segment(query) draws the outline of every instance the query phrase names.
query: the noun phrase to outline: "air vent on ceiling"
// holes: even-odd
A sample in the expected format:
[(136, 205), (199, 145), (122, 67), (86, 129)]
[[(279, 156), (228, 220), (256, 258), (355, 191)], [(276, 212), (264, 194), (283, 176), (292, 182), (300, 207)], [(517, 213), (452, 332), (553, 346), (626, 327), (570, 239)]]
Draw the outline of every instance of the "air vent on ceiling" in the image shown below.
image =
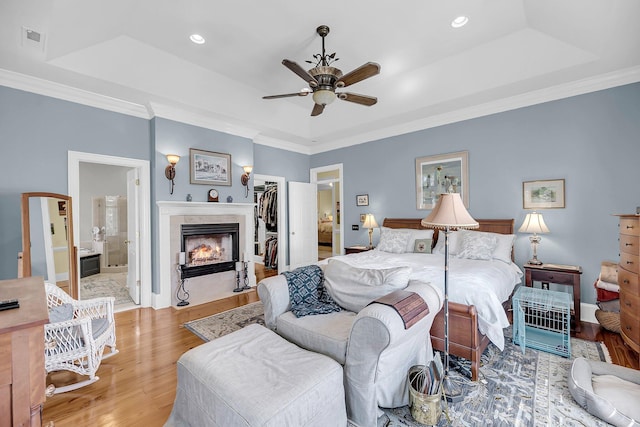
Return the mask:
[(40, 50), (44, 50), (44, 44), (45, 34), (30, 28), (22, 27), (21, 30), (21, 41), (23, 47), (28, 47), (35, 48)]

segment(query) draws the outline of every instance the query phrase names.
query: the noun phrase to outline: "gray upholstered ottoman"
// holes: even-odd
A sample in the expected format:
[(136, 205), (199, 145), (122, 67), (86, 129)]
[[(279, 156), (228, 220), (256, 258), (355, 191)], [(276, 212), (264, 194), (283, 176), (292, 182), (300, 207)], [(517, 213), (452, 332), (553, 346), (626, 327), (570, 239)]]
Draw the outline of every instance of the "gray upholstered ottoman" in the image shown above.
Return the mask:
[(299, 348), (268, 329), (254, 324), (190, 350), (181, 356), (177, 363), (178, 382), (175, 402), (171, 415), (165, 426), (183, 426), (200, 427), (209, 426), (232, 427), (243, 426), (323, 426), (338, 426), (343, 427), (347, 426), (342, 367), (331, 358)]

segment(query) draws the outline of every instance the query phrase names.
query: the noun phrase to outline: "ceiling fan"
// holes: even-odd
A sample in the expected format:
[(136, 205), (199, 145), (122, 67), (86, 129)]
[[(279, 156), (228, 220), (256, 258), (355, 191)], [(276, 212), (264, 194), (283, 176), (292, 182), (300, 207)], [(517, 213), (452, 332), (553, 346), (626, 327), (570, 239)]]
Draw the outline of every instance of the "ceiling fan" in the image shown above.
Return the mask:
[[(326, 105), (330, 104), (337, 98), (347, 101), (367, 106), (377, 104), (377, 98), (348, 92), (335, 93), (336, 89), (346, 87), (378, 74), (380, 70), (380, 65), (370, 61), (344, 75), (340, 69), (330, 66), (330, 64), (338, 60), (335, 52), (329, 55), (325, 54), (325, 45), (324, 40), (330, 30), (328, 26), (322, 25), (315, 30), (322, 38), (322, 53), (313, 55), (315, 62), (315, 67), (307, 71), (294, 61), (284, 59), (281, 63), (308, 83), (310, 89), (305, 88), (299, 92), (279, 95), (264, 96), (263, 99), (273, 99), (298, 96), (306, 96), (311, 92), (315, 103), (310, 116), (317, 116), (322, 113)], [(314, 61), (306, 60), (307, 63), (314, 64)]]

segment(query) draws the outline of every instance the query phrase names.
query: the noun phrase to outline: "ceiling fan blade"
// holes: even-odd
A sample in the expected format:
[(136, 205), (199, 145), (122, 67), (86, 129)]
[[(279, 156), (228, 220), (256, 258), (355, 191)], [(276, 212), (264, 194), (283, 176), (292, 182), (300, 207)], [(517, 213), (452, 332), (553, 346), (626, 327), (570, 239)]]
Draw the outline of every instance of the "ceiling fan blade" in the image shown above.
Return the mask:
[(347, 101), (367, 106), (371, 106), (377, 103), (377, 98), (369, 96), (351, 93), (340, 93), (337, 98)]
[(308, 83), (312, 87), (317, 87), (318, 83), (315, 77), (310, 74), (303, 68), (295, 62), (287, 59), (282, 60), (282, 64), (288, 68)]
[(261, 97), (264, 99), (276, 99), (289, 97), (300, 96), (307, 96), (309, 93), (309, 91), (300, 91), (302, 92), (285, 94), (266, 96)]
[(369, 62), (342, 76), (336, 83), (335, 87), (345, 87), (351, 85), (368, 78), (377, 75), (380, 71), (380, 64)]
[(316, 116), (320, 115), (323, 111), (325, 106), (320, 104), (314, 104), (313, 111), (312, 109), (311, 116)]

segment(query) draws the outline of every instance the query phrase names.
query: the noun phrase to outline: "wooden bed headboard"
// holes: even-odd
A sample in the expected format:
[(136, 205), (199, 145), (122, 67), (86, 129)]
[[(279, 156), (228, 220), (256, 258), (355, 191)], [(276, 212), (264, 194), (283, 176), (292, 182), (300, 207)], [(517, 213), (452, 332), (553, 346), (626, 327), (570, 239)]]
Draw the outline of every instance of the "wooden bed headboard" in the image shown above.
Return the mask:
[[(514, 230), (514, 219), (475, 219), (479, 224), (479, 228), (474, 230), (479, 231), (492, 232), (502, 234), (513, 234)], [(382, 225), (385, 227), (394, 228), (426, 229), (429, 229), (421, 225), (422, 218), (418, 219), (410, 218), (385, 218)], [(434, 246), (438, 238), (438, 229), (434, 229), (433, 242)]]

